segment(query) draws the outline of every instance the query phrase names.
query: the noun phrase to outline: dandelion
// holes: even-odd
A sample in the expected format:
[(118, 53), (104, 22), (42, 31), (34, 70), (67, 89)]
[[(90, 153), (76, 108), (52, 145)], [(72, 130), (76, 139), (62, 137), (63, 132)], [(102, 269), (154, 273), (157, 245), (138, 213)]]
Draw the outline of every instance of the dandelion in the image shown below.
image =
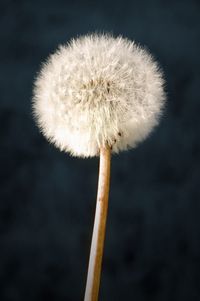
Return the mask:
[(110, 164), (111, 153), (117, 153), (134, 147), (146, 137), (158, 123), (164, 106), (165, 96), (163, 85), (164, 81), (158, 65), (149, 53), (134, 42), (120, 36), (116, 38), (108, 34), (99, 35), (94, 34), (73, 39), (67, 44), (59, 48), (55, 54), (51, 55), (42, 68), (35, 82), (33, 102), (33, 111), (37, 124), (46, 138), (61, 150), (78, 157), (87, 157), (100, 156), (99, 178), (96, 209), (85, 296), (85, 301), (96, 301), (98, 296), (101, 268), (106, 222), (109, 190)]

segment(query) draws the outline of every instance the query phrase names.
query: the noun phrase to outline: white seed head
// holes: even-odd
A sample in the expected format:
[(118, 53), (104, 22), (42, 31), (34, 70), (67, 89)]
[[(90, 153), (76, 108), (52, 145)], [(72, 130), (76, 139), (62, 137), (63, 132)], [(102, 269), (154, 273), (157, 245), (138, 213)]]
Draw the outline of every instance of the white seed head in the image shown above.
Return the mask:
[(157, 64), (149, 53), (131, 41), (121, 37), (116, 38), (106, 34), (100, 35), (94, 34), (78, 38), (59, 48), (55, 54), (51, 55), (42, 68), (35, 82), (33, 102), (33, 111), (40, 129), (47, 138), (63, 151), (70, 152), (73, 156), (90, 157), (98, 155), (100, 147), (109, 145), (114, 153), (134, 147), (147, 136), (157, 123), (161, 114), (165, 99), (162, 75)]

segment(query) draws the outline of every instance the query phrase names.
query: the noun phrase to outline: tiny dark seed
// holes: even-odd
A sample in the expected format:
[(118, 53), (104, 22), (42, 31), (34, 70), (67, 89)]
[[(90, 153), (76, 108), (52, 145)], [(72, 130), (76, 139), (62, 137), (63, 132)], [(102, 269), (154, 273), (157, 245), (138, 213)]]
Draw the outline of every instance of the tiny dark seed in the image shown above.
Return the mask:
[(119, 136), (123, 136), (122, 135), (119, 131), (118, 134)]
[(109, 142), (108, 144), (108, 140), (106, 140), (106, 145), (110, 147)]

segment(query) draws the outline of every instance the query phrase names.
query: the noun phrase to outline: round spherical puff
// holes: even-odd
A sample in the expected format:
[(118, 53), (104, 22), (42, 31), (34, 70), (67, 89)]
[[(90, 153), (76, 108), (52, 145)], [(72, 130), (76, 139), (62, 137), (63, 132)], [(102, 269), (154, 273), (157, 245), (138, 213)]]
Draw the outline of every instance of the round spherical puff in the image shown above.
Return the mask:
[(64, 46), (60, 46), (56, 53), (50, 56), (43, 65), (35, 83), (33, 102), (33, 112), (40, 129), (50, 142), (54, 143), (60, 150), (68, 152), (73, 156), (90, 157), (98, 155), (100, 148), (109, 145), (114, 153), (134, 147), (147, 136), (158, 122), (165, 102), (165, 95), (163, 87), (164, 80), (158, 65), (147, 51), (129, 40), (120, 36), (115, 38), (108, 34), (93, 34), (74, 39)]

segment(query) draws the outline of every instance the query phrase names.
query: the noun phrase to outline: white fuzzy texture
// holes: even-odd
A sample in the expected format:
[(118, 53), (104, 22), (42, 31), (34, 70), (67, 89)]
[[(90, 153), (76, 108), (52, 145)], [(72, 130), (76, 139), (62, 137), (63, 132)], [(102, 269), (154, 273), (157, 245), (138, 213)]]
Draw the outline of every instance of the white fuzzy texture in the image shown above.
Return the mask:
[(78, 38), (59, 48), (55, 54), (51, 55), (42, 68), (36, 80), (35, 85), (33, 103), (33, 110), (38, 124), (44, 135), (60, 149), (80, 157), (91, 157), (99, 154), (99, 149), (107, 144), (111, 147), (114, 153), (134, 147), (147, 136), (158, 122), (164, 104), (165, 96), (163, 89), (163, 78), (157, 64), (148, 52), (138, 46), (133, 42), (121, 37), (114, 38), (110, 35), (101, 35), (95, 34)]

